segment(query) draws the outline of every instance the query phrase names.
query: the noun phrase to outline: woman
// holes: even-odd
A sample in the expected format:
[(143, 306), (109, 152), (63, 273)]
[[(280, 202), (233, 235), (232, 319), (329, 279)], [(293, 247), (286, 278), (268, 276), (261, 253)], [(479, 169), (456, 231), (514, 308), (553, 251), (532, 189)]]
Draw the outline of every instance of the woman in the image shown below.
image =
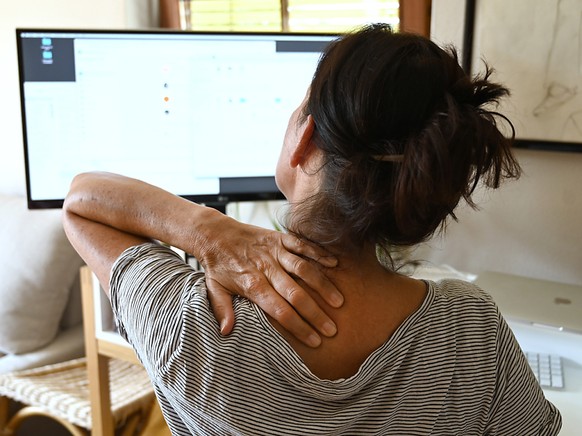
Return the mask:
[[(561, 424), (559, 412), (545, 398), (513, 336), (490, 297), (475, 286), (461, 281), (422, 282), (400, 274), (378, 261), (377, 249), (389, 253), (395, 246), (411, 246), (425, 240), (442, 227), (462, 198), (472, 205), (471, 194), (480, 181), (496, 189), (503, 178), (517, 177), (520, 169), (510, 152), (511, 142), (496, 128), (496, 114), (484, 108), (508, 92), (484, 77), (471, 80), (459, 67), (456, 57), (421, 36), (392, 33), (387, 26), (374, 25), (340, 38), (325, 51), (304, 102), (291, 116), (276, 171), (278, 185), (290, 203), (286, 226), (291, 234), (307, 244), (301, 249), (279, 247), (286, 256), (306, 255), (312, 259), (325, 253), (309, 246), (312, 242), (333, 255), (330, 262), (316, 271), (314, 266), (296, 279), (307, 294), (294, 290), (288, 300), (314, 319), (321, 336), (307, 330), (287, 331), (289, 318), (258, 297), (265, 312), (245, 298), (234, 297), (235, 326), (223, 296), (215, 298), (227, 320), (221, 335), (208, 301), (206, 285), (220, 281), (222, 287), (240, 292), (246, 285), (234, 284), (237, 271), (215, 255), (232, 240), (244, 250), (260, 232), (140, 182), (105, 173), (77, 176), (65, 205), (64, 225), (71, 240), (105, 285), (110, 284), (110, 297), (122, 334), (131, 342), (150, 375), (167, 421), (174, 434), (443, 434), (556, 434)], [(167, 249), (148, 241), (152, 237), (184, 249), (202, 258), (208, 275), (198, 274)], [(297, 274), (289, 264), (277, 268)]]

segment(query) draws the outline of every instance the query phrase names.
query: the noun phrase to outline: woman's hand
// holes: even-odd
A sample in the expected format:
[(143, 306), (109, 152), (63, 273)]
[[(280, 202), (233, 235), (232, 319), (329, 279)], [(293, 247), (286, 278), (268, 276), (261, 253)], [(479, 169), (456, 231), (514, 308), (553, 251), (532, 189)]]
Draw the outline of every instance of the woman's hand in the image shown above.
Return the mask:
[(316, 290), (329, 305), (337, 308), (343, 304), (343, 297), (325, 275), (322, 269), (336, 266), (337, 260), (322, 249), (306, 243), (291, 235), (239, 223), (233, 219), (216, 217), (216, 222), (206, 222), (205, 226), (212, 236), (212, 240), (202, 246), (198, 259), (204, 267), (210, 300), (223, 334), (229, 334), (235, 322), (231, 296), (235, 294), (243, 296), (252, 301), (301, 341), (310, 347), (316, 347), (322, 342), (318, 332), (329, 337), (337, 332), (336, 326), (309, 294), (297, 282), (298, 278), (312, 289)]

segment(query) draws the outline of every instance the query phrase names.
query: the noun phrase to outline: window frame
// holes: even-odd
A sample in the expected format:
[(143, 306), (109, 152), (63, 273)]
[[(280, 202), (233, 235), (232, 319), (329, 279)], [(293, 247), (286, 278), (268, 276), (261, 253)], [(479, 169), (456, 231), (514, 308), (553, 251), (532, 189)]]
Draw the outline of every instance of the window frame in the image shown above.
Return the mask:
[[(400, 31), (417, 33), (427, 37), (430, 37), (430, 30), (431, 0), (399, 0), (399, 7)], [(179, 0), (160, 0), (160, 26), (163, 28), (176, 29), (180, 29)], [(288, 0), (279, 0), (281, 4), (281, 14), (282, 32), (289, 32), (289, 23)]]

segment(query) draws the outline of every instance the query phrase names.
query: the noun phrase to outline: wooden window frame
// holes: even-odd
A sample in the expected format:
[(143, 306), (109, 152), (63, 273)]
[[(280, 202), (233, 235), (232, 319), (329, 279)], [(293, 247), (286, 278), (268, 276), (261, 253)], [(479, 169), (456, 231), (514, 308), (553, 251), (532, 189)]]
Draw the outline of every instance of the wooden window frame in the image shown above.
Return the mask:
[(422, 35), (430, 38), (431, 0), (399, 0), (400, 5), (399, 7), (400, 31), (414, 33)]

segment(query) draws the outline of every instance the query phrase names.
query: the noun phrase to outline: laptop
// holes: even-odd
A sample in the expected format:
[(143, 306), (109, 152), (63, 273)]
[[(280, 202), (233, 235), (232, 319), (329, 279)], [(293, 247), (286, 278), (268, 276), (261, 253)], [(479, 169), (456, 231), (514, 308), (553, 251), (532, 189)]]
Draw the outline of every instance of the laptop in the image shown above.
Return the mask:
[(474, 282), (493, 297), (503, 315), (507, 319), (551, 328), (561, 331), (566, 331), (582, 334), (582, 286), (561, 283), (495, 272), (488, 271), (479, 274)]
[[(582, 409), (582, 336), (560, 333), (566, 331), (582, 334), (582, 286), (571, 285), (495, 272), (482, 272), (474, 282), (493, 297), (505, 318), (517, 322), (510, 325), (518, 341), (526, 353), (531, 366), (529, 357), (532, 351), (559, 357), (562, 388), (553, 385), (554, 374), (552, 379), (551, 388), (541, 382), (545, 397), (559, 409), (563, 419), (561, 435), (578, 435), (582, 421), (579, 414)], [(547, 327), (542, 329), (531, 329), (530, 325)]]

